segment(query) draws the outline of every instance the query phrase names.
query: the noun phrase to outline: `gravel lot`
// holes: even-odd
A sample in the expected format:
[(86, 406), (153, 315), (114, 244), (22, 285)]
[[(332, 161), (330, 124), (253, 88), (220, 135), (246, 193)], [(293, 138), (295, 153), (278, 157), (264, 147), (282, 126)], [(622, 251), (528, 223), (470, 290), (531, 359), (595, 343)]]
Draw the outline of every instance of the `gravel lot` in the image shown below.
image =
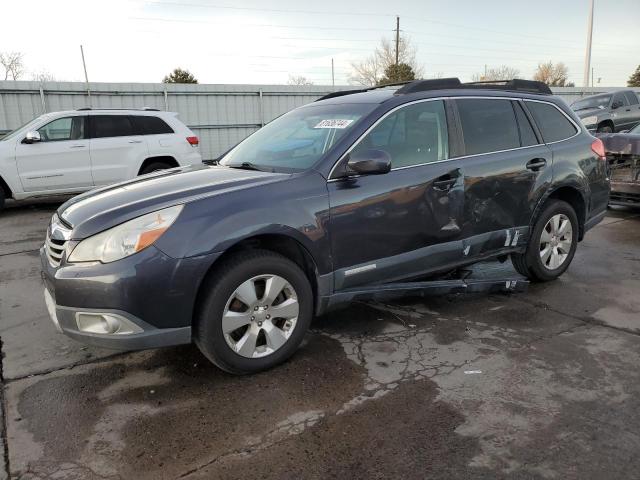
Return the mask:
[(193, 346), (124, 354), (86, 347), (56, 333), (46, 313), (40, 280), (38, 252), (48, 220), (58, 204), (41, 203), (27, 206), (12, 206), (0, 214), (0, 337), (2, 341), (3, 461), (0, 478), (40, 479), (405, 478), (496, 478), (621, 479), (638, 478), (640, 441), (640, 211), (616, 209), (583, 242), (569, 271), (557, 282), (532, 286), (524, 294), (461, 296), (424, 300), (408, 299), (391, 304), (359, 304), (316, 320), (301, 350), (288, 363), (272, 371), (248, 377), (231, 377), (211, 366)]

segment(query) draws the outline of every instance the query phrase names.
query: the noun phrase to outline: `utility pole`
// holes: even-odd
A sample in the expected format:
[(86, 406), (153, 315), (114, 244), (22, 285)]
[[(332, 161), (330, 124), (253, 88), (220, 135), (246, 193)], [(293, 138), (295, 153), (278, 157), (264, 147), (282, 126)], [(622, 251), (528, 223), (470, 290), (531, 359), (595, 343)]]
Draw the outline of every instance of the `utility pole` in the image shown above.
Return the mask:
[(594, 87), (594, 69), (592, 66), (591, 71), (591, 87)]
[(589, 74), (591, 67), (590, 65), (591, 61), (592, 34), (593, 30), (593, 20), (594, 4), (594, 0), (590, 0), (590, 7), (588, 19), (587, 42), (585, 59), (584, 72), (584, 76), (583, 83), (585, 87), (589, 87)]
[(399, 63), (399, 55), (400, 27), (400, 19), (398, 15), (396, 18), (396, 38), (395, 61), (396, 67)]
[(334, 60), (335, 59), (331, 58), (331, 70), (332, 82), (332, 86), (335, 87), (335, 83), (334, 66)]
[(91, 97), (89, 83), (86, 65), (84, 53), (82, 44), (80, 46), (81, 54), (84, 72), (87, 91), (89, 102), (90, 104), (91, 102)]

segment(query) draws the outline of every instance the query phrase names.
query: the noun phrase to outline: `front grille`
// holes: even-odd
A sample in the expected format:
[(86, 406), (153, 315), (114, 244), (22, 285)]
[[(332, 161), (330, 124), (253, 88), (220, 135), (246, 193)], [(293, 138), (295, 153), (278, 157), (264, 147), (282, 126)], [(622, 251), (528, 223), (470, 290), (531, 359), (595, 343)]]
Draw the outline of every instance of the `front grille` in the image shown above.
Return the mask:
[(60, 265), (66, 242), (65, 240), (60, 240), (51, 238), (48, 231), (47, 232), (46, 241), (45, 245), (45, 249), (49, 260), (52, 265), (56, 267)]

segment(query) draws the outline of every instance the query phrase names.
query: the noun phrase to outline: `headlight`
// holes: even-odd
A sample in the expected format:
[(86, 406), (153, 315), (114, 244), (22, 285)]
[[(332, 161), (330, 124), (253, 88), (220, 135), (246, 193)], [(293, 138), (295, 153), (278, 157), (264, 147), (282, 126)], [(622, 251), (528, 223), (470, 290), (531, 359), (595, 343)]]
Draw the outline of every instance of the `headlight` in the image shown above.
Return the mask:
[(590, 116), (582, 119), (582, 121), (585, 126), (589, 126), (596, 125), (598, 122), (598, 117), (596, 116)]
[(129, 221), (81, 241), (72, 252), (69, 258), (69, 262), (92, 262), (99, 261), (103, 263), (112, 262), (136, 253), (153, 244), (171, 225), (175, 221), (182, 210), (183, 206), (179, 205), (150, 213)]

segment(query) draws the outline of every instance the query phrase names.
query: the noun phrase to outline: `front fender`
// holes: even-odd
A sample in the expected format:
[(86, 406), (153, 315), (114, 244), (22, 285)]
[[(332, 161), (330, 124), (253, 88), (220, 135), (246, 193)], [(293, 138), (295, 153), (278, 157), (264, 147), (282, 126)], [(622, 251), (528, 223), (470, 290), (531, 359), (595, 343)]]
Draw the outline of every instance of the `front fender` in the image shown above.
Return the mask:
[(329, 206), (326, 182), (320, 174), (312, 172), (283, 182), (230, 192), (197, 201), (187, 204), (175, 224), (155, 243), (163, 252), (175, 258), (191, 257), (224, 251), (241, 241), (258, 235), (273, 234), (287, 235), (300, 243), (315, 259), (320, 273), (327, 273), (331, 268), (329, 236), (327, 231)]

